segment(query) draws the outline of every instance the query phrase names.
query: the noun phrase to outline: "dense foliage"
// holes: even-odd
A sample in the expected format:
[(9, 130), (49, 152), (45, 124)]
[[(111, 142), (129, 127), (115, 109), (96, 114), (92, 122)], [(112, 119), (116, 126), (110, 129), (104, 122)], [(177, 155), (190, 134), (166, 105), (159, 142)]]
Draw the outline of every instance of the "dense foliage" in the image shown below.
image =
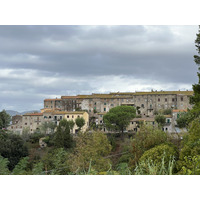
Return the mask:
[(105, 124), (107, 128), (116, 131), (121, 131), (122, 135), (125, 129), (129, 124), (131, 119), (133, 119), (136, 115), (136, 109), (134, 107), (130, 106), (118, 106), (109, 110), (103, 117), (104, 124)]
[(8, 114), (7, 114), (5, 110), (4, 110), (0, 112), (0, 129), (6, 129), (9, 125), (11, 120), (11, 116)]

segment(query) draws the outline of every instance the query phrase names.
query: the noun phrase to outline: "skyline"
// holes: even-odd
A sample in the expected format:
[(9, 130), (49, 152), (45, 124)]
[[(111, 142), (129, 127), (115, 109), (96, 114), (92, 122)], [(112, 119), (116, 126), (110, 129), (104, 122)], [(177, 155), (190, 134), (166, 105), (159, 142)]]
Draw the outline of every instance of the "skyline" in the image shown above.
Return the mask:
[(55, 98), (64, 95), (72, 95), (98, 93), (147, 91), (154, 90), (192, 90), (192, 84), (197, 83), (197, 78), (196, 74), (198, 69), (193, 60), (193, 55), (197, 53), (194, 42), (198, 30), (198, 26), (126, 26), (121, 26), (0, 26), (0, 39), (1, 43), (0, 52), (0, 93), (1, 97), (0, 104), (2, 109), (21, 111), (30, 110), (40, 110), (43, 106), (43, 100), (47, 98)]

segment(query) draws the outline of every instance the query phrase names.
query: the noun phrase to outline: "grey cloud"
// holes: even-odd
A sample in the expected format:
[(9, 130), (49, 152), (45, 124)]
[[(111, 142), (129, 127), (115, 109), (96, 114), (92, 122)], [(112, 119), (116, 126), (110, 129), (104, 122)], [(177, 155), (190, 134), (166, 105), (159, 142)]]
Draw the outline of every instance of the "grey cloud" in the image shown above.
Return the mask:
[[(29, 102), (35, 102), (34, 105), (40, 104), (40, 99), (46, 96), (72, 94), (95, 92), (99, 91), (98, 87), (91, 83), (99, 77), (118, 77), (123, 76), (132, 79), (139, 79), (148, 80), (150, 83), (156, 80), (163, 84), (172, 84), (176, 88), (184, 84), (190, 85), (197, 81), (196, 73), (197, 69), (193, 60), (193, 55), (196, 53), (194, 43), (198, 26), (130, 26), (0, 26), (0, 71), (9, 69), (14, 71), (6, 76), (0, 76), (0, 95), (9, 98), (7, 94), (16, 95), (14, 91), (18, 91), (22, 94), (30, 96)], [(21, 102), (25, 102), (25, 99), (20, 96), (16, 98), (16, 102), (21, 98)], [(103, 84), (110, 84), (105, 78)], [(150, 88), (151, 86), (145, 86), (142, 88)], [(6, 101), (4, 97), (0, 102)], [(114, 85), (121, 84), (116, 82)], [(9, 103), (13, 102), (9, 99)]]

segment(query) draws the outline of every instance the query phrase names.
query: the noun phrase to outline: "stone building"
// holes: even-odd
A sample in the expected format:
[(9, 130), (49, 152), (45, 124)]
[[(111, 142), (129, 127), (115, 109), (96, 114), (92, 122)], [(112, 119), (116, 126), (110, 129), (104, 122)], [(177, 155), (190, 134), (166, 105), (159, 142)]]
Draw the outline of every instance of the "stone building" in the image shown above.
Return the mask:
[(193, 95), (193, 91), (153, 91), (149, 92), (143, 92), (123, 93), (117, 92), (119, 93), (101, 94), (82, 95), (72, 96), (62, 96), (61, 99), (44, 99), (44, 108), (59, 109), (63, 111), (67, 111), (84, 110), (88, 112), (90, 117), (92, 117), (97, 113), (108, 112), (112, 108), (121, 105), (125, 105), (134, 106), (138, 111), (137, 115), (141, 113), (142, 117), (152, 117), (154, 114), (154, 112), (164, 109), (185, 109), (193, 107), (189, 103), (189, 97)]

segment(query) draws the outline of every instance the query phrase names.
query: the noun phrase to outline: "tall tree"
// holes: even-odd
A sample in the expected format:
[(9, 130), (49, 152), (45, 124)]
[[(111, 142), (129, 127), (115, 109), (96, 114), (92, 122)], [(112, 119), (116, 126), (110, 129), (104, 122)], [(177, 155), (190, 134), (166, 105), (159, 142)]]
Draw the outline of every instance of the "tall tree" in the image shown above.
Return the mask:
[(73, 145), (73, 138), (71, 134), (70, 133), (70, 127), (68, 121), (66, 119), (62, 119), (64, 120), (61, 120), (57, 128), (57, 130), (54, 137), (54, 145), (58, 148), (71, 148)]
[(77, 117), (75, 121), (76, 123), (76, 124), (79, 128), (79, 132), (84, 125), (85, 125), (85, 121), (84, 118), (80, 117), (78, 117), (78, 119)]
[[(190, 103), (195, 104), (193, 105), (198, 105), (199, 107), (200, 103), (200, 72), (198, 72), (197, 73), (199, 79), (198, 83), (193, 85), (194, 97), (193, 95), (190, 99)], [(197, 37), (195, 41), (195, 45), (197, 49), (196, 48), (198, 55), (194, 55), (194, 60), (197, 65), (200, 66), (200, 25), (199, 27), (199, 33), (195, 35), (197, 36)], [(197, 69), (200, 71), (200, 67)]]
[(111, 109), (110, 109), (108, 113), (104, 115), (103, 120), (105, 124), (108, 129), (121, 131), (123, 137), (123, 135), (125, 129), (129, 124), (131, 119), (133, 119), (136, 115), (136, 109), (134, 107), (130, 106), (118, 106)]
[(8, 114), (7, 114), (5, 110), (4, 110), (0, 112), (0, 129), (6, 129), (9, 125), (11, 120), (11, 116)]

